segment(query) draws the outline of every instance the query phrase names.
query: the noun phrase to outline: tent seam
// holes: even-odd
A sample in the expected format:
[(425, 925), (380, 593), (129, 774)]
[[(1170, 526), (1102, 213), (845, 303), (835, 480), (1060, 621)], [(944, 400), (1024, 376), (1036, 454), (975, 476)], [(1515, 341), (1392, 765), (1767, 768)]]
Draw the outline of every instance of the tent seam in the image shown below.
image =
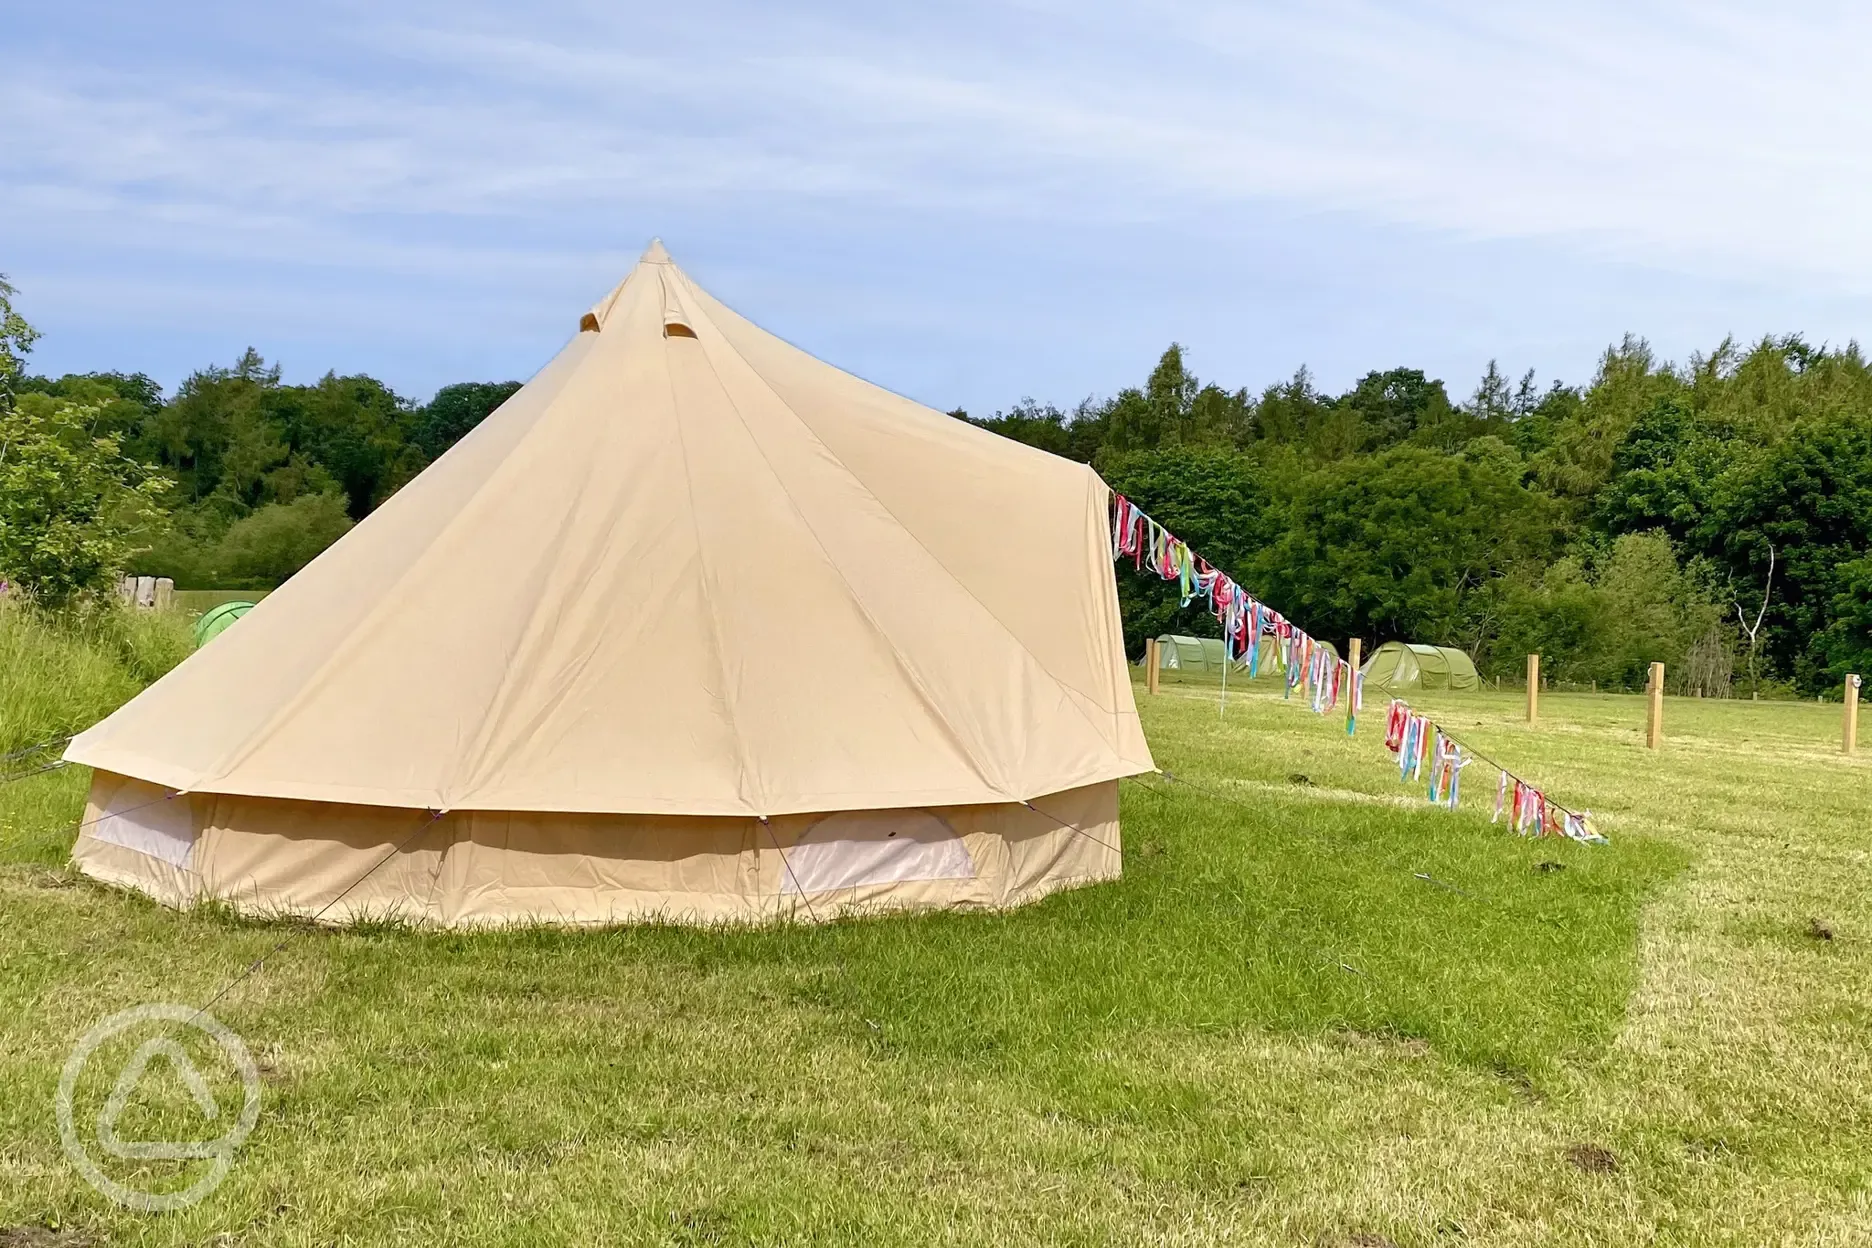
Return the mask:
[[(411, 571), (461, 525), (471, 508), (463, 505), (436, 533), (421, 554), (348, 633), (328, 658), (310, 673), (303, 684), (241, 744), (229, 750), (197, 774), (191, 788), (199, 789), (224, 779), (269, 741), (278, 728), (300, 709), (324, 676), (350, 657), (353, 642), (366, 634), (369, 626), (400, 602), (398, 591)], [(472, 497), (471, 501), (485, 495), (495, 479), (507, 475), (521, 457), (510, 453), (501, 459)], [(578, 369), (570, 369), (559, 387), (562, 392)], [(552, 411), (555, 405), (549, 402), (541, 405), (541, 416)], [(432, 794), (438, 803), (446, 800), (439, 788)]]
[[(818, 435), (798, 414), (791, 404), (778, 391), (760, 370), (748, 361), (748, 369), (797, 423), (805, 434), (813, 440), (865, 493), (875, 504), (897, 524), (898, 528), (914, 541), (959, 589), (975, 601), (1002, 632), (1033, 659), (1036, 665), (1056, 684), (1065, 689), (1096, 699), (1095, 695), (1071, 685), (1053, 673), (1025, 641), (1008, 629), (992, 609), (988, 607), (970, 587), (960, 579), (950, 567), (926, 545), (918, 535), (886, 504), (876, 495), (858, 474), (851, 469)], [(1109, 492), (1110, 487), (1094, 474), (1093, 478)], [(804, 349), (787, 343), (792, 348), (810, 356)], [(1100, 705), (1101, 710), (1109, 709), (1119, 715), (1115, 705), (1110, 708)], [(999, 436), (989, 433), (990, 438)], [(698, 292), (706, 297), (706, 292)], [(870, 386), (876, 383), (865, 382)]]
[[(1120, 691), (1118, 682), (1128, 662), (1123, 652), (1122, 630), (1122, 610), (1118, 600), (1116, 574), (1104, 579), (1107, 591), (1101, 595), (1100, 605), (1108, 627), (1115, 627), (1120, 639), (1119, 665), (1115, 670), (1108, 659), (1100, 669), (1111, 701), (1107, 712), (1111, 718), (1112, 739), (1120, 742), (1124, 737), (1124, 713), (1120, 708)], [(1090, 464), (1085, 465), (1088, 508), (1097, 497), (1107, 533), (1112, 529), (1111, 498), (1115, 492)], [(1102, 559), (1104, 547), (1100, 547), (1095, 559)], [(1131, 715), (1137, 715), (1135, 697)]]
[(737, 773), (736, 794), (751, 813), (760, 814), (748, 799), (748, 767), (745, 746), (739, 728), (722, 646), (720, 619), (711, 589), (707, 554), (700, 530), (690, 456), (677, 401), (673, 370), (667, 366), (674, 339), (661, 338), (664, 350), (665, 380), (669, 391), (670, 415), (683, 465), (685, 492), (688, 498), (691, 527), (696, 546), (696, 558), (701, 595), (710, 621), (710, 644), (720, 682), (722, 702), (727, 719), (728, 734), (734, 744)]
[[(1097, 702), (1096, 696), (1068, 684), (1053, 672), (1047, 666), (1025, 641), (1008, 628), (995, 612), (984, 603), (971, 587), (964, 583), (948, 565), (930, 549), (914, 531), (907, 526), (897, 514), (874, 493), (871, 489), (817, 434), (798, 414), (791, 405), (753, 364), (742, 357), (747, 364), (749, 371), (796, 423), (802, 432), (832, 460), (849, 479), (859, 486), (867, 497), (897, 525), (898, 529), (911, 539), (954, 585), (970, 598), (993, 623), (995, 627), (1025, 653), (1033, 662), (1037, 670), (1041, 671), (1061, 690), (1068, 693), (1078, 693)], [(1098, 726), (1076, 700), (1069, 696), (1065, 700), (1070, 704), (1086, 725), (1103, 739), (1103, 734)], [(780, 482), (779, 475), (773, 468), (764, 451), (750, 429), (749, 436), (777, 482)], [(841, 570), (840, 578), (845, 584), (853, 599), (870, 620), (869, 611), (865, 609), (856, 592), (845, 579)], [(800, 513), (801, 519), (824, 554), (824, 547), (810, 522)], [(727, 387), (723, 385), (723, 392), (745, 429), (746, 423), (732, 397), (727, 394)], [(1123, 713), (1118, 710), (1115, 697), (1110, 707), (1100, 706), (1099, 710), (1104, 710), (1116, 717)], [(710, 329), (719, 335), (721, 331), (710, 320)], [(1119, 753), (1118, 748), (1107, 741), (1108, 746), (1115, 755)], [(836, 565), (827, 553), (828, 562), (836, 569)], [(947, 717), (939, 715), (947, 727)], [(710, 362), (711, 371), (715, 371), (712, 358)], [(895, 645), (891, 642), (894, 653), (896, 650)], [(718, 385), (721, 380), (717, 371)], [(919, 684), (919, 693), (923, 692)]]
[[(508, 655), (502, 678), (485, 704), (473, 738), (463, 758), (459, 755), (442, 795), (445, 799), (459, 787), (471, 791), (482, 783), (481, 773), (493, 746), (492, 736), (497, 719), (511, 705), (517, 684), (516, 674), (523, 669), (522, 656), (528, 652), (528, 639), (535, 636), (535, 628), (547, 614), (546, 601), (542, 594), (536, 596), (520, 631), (512, 653)], [(569, 509), (559, 525), (557, 538), (549, 549), (556, 554), (564, 549), (563, 537), (574, 521), (573, 511)], [(587, 463), (583, 480), (589, 482), (594, 472), (594, 465)], [(554, 566), (549, 555), (548, 566)]]
[[(797, 503), (724, 383), (704, 340), (698, 339), (704, 359), (718, 387), (749, 441), (792, 511), (797, 517), (827, 566), (844, 586), (847, 596), (876, 637), (886, 646), (898, 667), (921, 701), (951, 739), (985, 786), (1007, 799), (1009, 790), (1005, 783), (986, 774), (982, 761), (945, 714), (925, 686), (901, 649), (876, 619), (825, 546), (818, 533)], [(768, 387), (776, 400), (792, 414), (790, 406)], [(846, 473), (856, 479), (835, 456), (831, 456)], [(719, 330), (709, 321), (710, 332), (719, 335)], [(760, 377), (750, 363), (749, 371)], [(800, 422), (802, 428), (811, 436), (811, 431)]]

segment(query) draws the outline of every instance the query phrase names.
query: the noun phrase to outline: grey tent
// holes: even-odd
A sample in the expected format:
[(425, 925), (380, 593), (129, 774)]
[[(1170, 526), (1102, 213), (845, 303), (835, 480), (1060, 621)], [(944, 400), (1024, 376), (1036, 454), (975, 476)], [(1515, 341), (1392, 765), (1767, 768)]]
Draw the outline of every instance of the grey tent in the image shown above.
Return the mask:
[(1417, 690), (1475, 691), (1480, 687), (1479, 675), (1469, 656), (1459, 649), (1394, 641), (1389, 641), (1377, 648), (1361, 668), (1369, 688), (1386, 692)]

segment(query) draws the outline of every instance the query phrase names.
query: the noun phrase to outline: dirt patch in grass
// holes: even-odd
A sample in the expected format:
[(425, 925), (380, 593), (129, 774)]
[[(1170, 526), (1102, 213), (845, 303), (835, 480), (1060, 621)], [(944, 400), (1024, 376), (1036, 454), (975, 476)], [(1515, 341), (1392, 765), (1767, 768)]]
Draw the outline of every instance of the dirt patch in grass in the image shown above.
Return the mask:
[(90, 1248), (94, 1241), (89, 1237), (78, 1232), (64, 1229), (56, 1230), (41, 1226), (21, 1225), (0, 1228), (0, 1248)]
[(1607, 1174), (1616, 1173), (1619, 1167), (1616, 1155), (1604, 1146), (1586, 1142), (1577, 1142), (1568, 1146), (1564, 1154), (1567, 1161), (1582, 1172), (1593, 1174)]

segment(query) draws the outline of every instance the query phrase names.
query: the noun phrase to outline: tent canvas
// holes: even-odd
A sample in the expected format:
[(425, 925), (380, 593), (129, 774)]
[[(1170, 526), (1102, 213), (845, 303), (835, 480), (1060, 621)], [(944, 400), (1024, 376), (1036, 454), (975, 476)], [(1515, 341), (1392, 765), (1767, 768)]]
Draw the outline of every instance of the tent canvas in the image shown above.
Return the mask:
[(1470, 657), (1460, 649), (1391, 641), (1377, 648), (1361, 668), (1369, 687), (1386, 692), (1417, 690), (1475, 691), (1480, 687), (1479, 676)]
[[(1116, 780), (1152, 769), (1125, 669), (1108, 529), (1109, 490), (1091, 469), (999, 437), (843, 373), (759, 329), (707, 295), (654, 244), (628, 277), (585, 315), (567, 347), (496, 413), (224, 634), (67, 748), (96, 774), (74, 859), (83, 870), (178, 903), (219, 896), (242, 908), (343, 918), (388, 910), (442, 924), (825, 917), (844, 906), (1005, 906), (1118, 873)], [(511, 570), (506, 592), (464, 605), (462, 590), (490, 566)]]

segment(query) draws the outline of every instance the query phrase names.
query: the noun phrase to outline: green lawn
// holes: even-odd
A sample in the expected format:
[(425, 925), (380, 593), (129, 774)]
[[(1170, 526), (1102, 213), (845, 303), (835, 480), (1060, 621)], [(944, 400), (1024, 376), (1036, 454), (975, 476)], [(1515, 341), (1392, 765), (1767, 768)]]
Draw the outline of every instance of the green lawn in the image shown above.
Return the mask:
[(651, 929), (458, 935), (389, 929), (301, 935), (214, 1009), (257, 1052), (266, 1075), (264, 1113), (223, 1188), (202, 1206), (162, 1217), (116, 1210), (64, 1162), (52, 1097), (72, 1041), (103, 1015), (150, 1000), (200, 1003), (292, 930), (166, 910), (77, 881), (61, 868), (85, 779), (63, 771), (0, 788), (0, 1243), (68, 1242), (284, 1244), (449, 1242), (622, 1243), (1866, 1244), (1872, 1237), (1872, 909), (1867, 882), (1872, 765), (1837, 755), (1838, 706), (1669, 701), (1665, 751), (1643, 750), (1641, 698), (1547, 695), (1538, 731), (1519, 722), (1519, 694), (1425, 698), (1427, 708), (1567, 803), (1592, 807), (1610, 847), (1526, 841), (1488, 823), (1495, 777), (1469, 772), (1464, 812), (1437, 812), (1396, 779), (1376, 698), (1356, 739), (1264, 688), (1231, 690), (1225, 716), (1212, 689), (1174, 685), (1142, 706), (1158, 764), (1190, 783), (1151, 778), (1124, 785), (1126, 878), (1002, 916), (940, 915), (749, 931)]

